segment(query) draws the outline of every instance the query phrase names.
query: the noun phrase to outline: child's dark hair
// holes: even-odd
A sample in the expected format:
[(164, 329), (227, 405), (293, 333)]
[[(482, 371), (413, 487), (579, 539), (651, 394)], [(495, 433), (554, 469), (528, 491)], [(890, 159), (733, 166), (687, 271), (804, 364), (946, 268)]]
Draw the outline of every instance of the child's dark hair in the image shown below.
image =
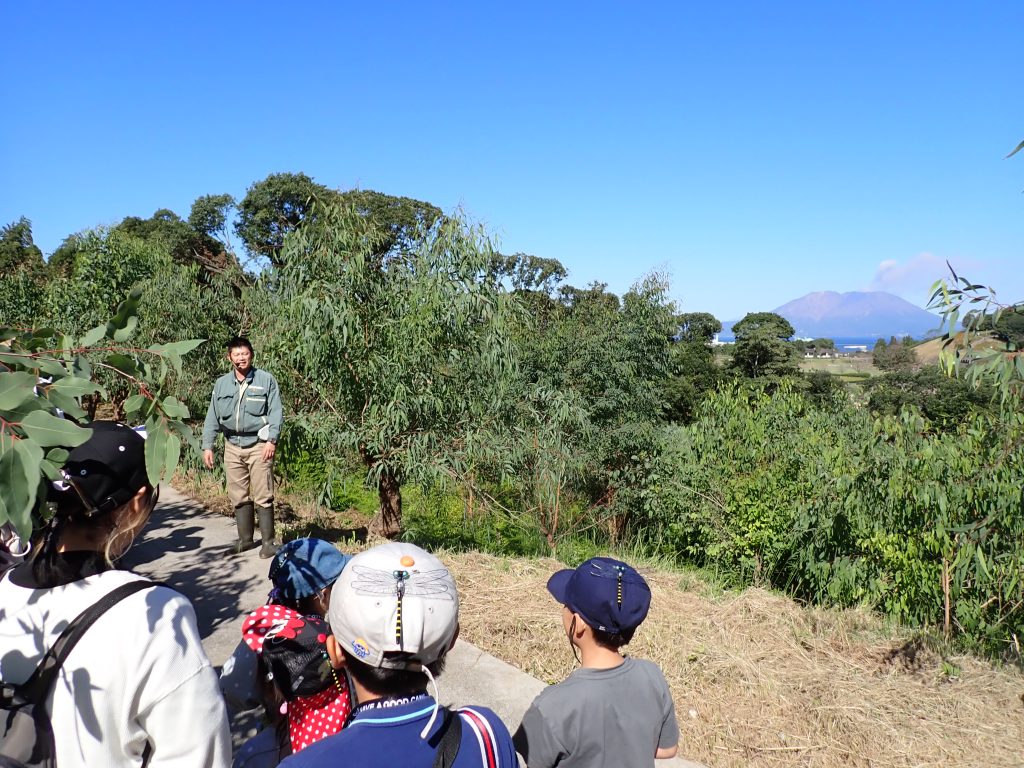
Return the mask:
[[(401, 696), (427, 690), (428, 678), (424, 672), (409, 670), (370, 666), (342, 649), (346, 664), (346, 669), (355, 681), (374, 694), (382, 696)], [(426, 666), (434, 677), (441, 675), (445, 666), (445, 656)], [(385, 658), (394, 658), (402, 656), (402, 653), (385, 653)]]
[(595, 642), (600, 646), (610, 650), (617, 650), (631, 641), (636, 631), (635, 627), (616, 633), (608, 632), (591, 627)]
[(267, 724), (274, 728), (275, 738), (278, 749), (278, 758), (279, 762), (292, 754), (289, 730), (288, 718), (282, 715), (280, 708), (285, 699), (278, 688), (269, 675), (270, 671), (261, 653), (256, 655), (257, 677), (260, 684), (259, 688), (264, 710), (264, 717)]
[(227, 341), (226, 346), (227, 350), (229, 351), (233, 349), (243, 347), (247, 348), (250, 354), (255, 354), (251, 342), (246, 337), (240, 336), (235, 336)]
[(295, 598), (285, 595), (281, 589), (275, 588), (268, 595), (268, 604), (273, 604), (282, 606), (293, 610), (303, 615), (321, 615), (322, 611), (321, 607), (317, 603), (317, 594), (310, 595), (299, 598)]

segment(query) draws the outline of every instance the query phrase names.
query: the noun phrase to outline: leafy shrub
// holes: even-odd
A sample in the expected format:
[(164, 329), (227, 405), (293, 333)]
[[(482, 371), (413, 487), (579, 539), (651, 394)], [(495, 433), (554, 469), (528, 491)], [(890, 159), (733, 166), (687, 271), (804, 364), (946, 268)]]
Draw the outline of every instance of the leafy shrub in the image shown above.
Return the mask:
[(429, 548), (443, 548), (459, 550), (474, 549), (503, 555), (530, 556), (547, 553), (547, 546), (539, 530), (522, 526), (520, 521), (501, 514), (497, 510), (484, 508), (473, 514), (469, 514), (465, 499), (454, 493), (447, 493), (437, 487), (427, 490), (410, 485), (404, 494), (403, 515), (405, 522), (404, 538)]
[(865, 433), (869, 425), (849, 406), (835, 415), (813, 407), (791, 384), (784, 381), (773, 394), (763, 387), (728, 387), (708, 398), (695, 424), (672, 430), (652, 475), (653, 484), (644, 513), (658, 550), (718, 571), (740, 583), (783, 583), (786, 563), (790, 556), (793, 529), (801, 505), (827, 494), (833, 466), (843, 463), (858, 433)]
[(842, 605), (869, 604), (912, 626), (938, 627), (985, 652), (1019, 658), (1024, 626), (1024, 503), (1020, 478), (1024, 476), (1024, 415), (1018, 412), (968, 414), (956, 428), (937, 433), (914, 408), (873, 421), (868, 413), (849, 404), (819, 409), (791, 386), (783, 384), (776, 392), (730, 387), (709, 398), (695, 424), (671, 430), (663, 452), (653, 464), (642, 513), (652, 548), (723, 574), (734, 583), (762, 583), (784, 588), (805, 600)]
[(912, 406), (919, 409), (934, 427), (941, 429), (954, 429), (975, 411), (991, 411), (991, 388), (985, 387), (976, 388), (960, 379), (947, 377), (935, 369), (926, 369), (915, 373), (901, 372), (887, 374), (876, 378), (867, 384), (869, 395), (868, 408), (877, 415), (894, 416), (906, 407)]

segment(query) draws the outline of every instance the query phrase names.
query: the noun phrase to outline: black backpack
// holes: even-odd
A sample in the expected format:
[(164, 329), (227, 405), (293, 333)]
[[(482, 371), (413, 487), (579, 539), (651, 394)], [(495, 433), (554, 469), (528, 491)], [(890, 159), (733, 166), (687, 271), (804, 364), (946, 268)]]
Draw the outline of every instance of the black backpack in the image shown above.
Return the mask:
[(29, 679), (18, 686), (0, 682), (0, 768), (56, 768), (54, 732), (46, 704), (59, 672), (66, 658), (84, 633), (107, 610), (131, 594), (156, 586), (154, 582), (137, 580), (116, 588), (80, 614), (67, 626), (47, 652)]

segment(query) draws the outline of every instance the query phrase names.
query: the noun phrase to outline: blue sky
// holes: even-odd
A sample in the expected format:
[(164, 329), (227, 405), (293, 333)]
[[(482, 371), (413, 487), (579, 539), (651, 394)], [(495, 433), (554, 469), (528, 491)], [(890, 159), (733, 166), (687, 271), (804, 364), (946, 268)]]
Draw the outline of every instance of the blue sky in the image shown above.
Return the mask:
[(228, 192), (241, 199), (248, 185), (274, 171), (301, 171), (334, 188), (363, 187), (461, 208), (491, 229), (505, 250), (561, 259), (577, 286), (598, 279), (619, 293), (651, 270), (666, 272), (681, 308), (731, 319), (819, 290), (887, 289), (920, 304), (947, 259), (975, 280), (991, 283), (1006, 298), (1024, 300), (1024, 155), (1003, 158), (1024, 136), (1022, 3), (1000, 3), (406, 3), (173, 3), (8, 3), (0, 62), (7, 108), (0, 129), (0, 221), (30, 217), (38, 245), (49, 254), (68, 233), (169, 207), (185, 217), (197, 195)]

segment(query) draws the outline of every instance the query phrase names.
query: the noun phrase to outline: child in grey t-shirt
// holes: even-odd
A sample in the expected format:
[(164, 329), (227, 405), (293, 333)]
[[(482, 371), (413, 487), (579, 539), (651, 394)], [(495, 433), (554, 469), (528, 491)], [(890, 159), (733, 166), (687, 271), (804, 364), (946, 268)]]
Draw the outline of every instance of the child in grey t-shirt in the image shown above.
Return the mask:
[(619, 648), (628, 643), (648, 613), (651, 592), (643, 577), (627, 564), (608, 558), (592, 558), (576, 569), (556, 572), (548, 582), (548, 590), (562, 606), (563, 626), (580, 666), (561, 683), (544, 690), (531, 705), (512, 740), (530, 768), (589, 768), (654, 765), (654, 759), (675, 757), (679, 733), (673, 702), (663, 674), (655, 663), (621, 656)]

